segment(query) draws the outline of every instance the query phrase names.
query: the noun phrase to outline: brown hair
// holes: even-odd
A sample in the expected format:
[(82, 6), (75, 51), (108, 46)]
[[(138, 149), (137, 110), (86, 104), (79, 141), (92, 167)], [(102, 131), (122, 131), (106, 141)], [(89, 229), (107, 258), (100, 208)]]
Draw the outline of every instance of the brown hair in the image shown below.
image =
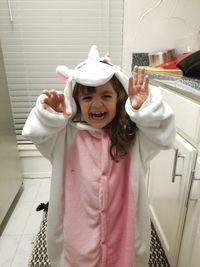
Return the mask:
[[(124, 88), (118, 79), (114, 75), (111, 80), (113, 87), (117, 94), (117, 101), (116, 114), (113, 120), (109, 124), (104, 127), (104, 129), (108, 134), (110, 138), (111, 144), (109, 150), (111, 158), (116, 162), (119, 162), (127, 153), (130, 146), (134, 143), (137, 127), (135, 123), (131, 121), (128, 115), (125, 110), (125, 103), (128, 96)], [(85, 92), (91, 91), (95, 90), (95, 87), (86, 86), (76, 83), (73, 93), (73, 96), (77, 105), (77, 111), (74, 117), (73, 116), (73, 121), (81, 121), (81, 111), (78, 99), (80, 93)]]

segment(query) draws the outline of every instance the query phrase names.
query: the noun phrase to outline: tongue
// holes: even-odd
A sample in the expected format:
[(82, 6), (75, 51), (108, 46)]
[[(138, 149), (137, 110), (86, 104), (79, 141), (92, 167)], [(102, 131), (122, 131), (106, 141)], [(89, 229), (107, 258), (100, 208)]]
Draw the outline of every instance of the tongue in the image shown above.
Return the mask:
[(98, 113), (100, 114), (94, 114), (94, 117), (102, 117), (103, 115), (103, 113)]
[(106, 113), (101, 112), (99, 113), (93, 113), (91, 114), (94, 119), (100, 119), (104, 118), (105, 114)]

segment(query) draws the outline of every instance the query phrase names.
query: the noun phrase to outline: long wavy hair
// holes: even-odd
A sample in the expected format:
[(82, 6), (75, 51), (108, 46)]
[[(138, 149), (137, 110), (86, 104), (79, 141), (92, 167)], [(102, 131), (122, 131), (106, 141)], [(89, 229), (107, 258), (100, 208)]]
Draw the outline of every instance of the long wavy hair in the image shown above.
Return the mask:
[[(125, 110), (125, 103), (128, 97), (128, 96), (124, 88), (114, 74), (110, 81), (113, 87), (117, 94), (116, 114), (113, 120), (109, 124), (104, 127), (104, 129), (108, 134), (110, 138), (110, 145), (109, 152), (111, 157), (113, 161), (118, 162), (127, 154), (130, 147), (134, 142), (137, 129), (137, 127), (135, 123), (131, 121), (128, 115)], [(95, 91), (95, 87), (87, 86), (81, 85), (83, 84), (76, 83), (74, 89), (73, 94), (77, 107), (77, 111), (75, 115), (72, 120), (75, 122), (83, 122), (81, 119), (81, 111), (79, 103), (79, 97), (80, 93), (91, 92)]]

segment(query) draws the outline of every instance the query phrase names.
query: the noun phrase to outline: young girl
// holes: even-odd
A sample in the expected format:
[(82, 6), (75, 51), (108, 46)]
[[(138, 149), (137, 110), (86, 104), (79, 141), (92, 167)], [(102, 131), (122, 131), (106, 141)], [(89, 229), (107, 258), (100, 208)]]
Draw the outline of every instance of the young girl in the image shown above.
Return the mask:
[(150, 220), (144, 180), (149, 162), (161, 149), (168, 149), (173, 145), (174, 137), (174, 118), (172, 110), (162, 99), (161, 93), (158, 88), (151, 86), (143, 70), (138, 78), (138, 67), (134, 67), (134, 75), (129, 79), (114, 65), (106, 58), (100, 58), (96, 47), (92, 46), (88, 58), (74, 69), (70, 70), (63, 66), (58, 67), (57, 72), (66, 82), (64, 93), (52, 90), (45, 90), (38, 99), (36, 105), (30, 113), (23, 130), (23, 135), (33, 141), (39, 150), (52, 164), (52, 177), (48, 215), (47, 238), (48, 254), (52, 267), (143, 267), (148, 266), (150, 247)]

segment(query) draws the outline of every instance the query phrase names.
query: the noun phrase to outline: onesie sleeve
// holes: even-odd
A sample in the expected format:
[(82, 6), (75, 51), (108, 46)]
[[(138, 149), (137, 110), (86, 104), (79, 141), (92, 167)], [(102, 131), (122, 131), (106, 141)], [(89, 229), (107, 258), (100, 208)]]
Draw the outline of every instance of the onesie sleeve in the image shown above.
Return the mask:
[(162, 99), (162, 95), (161, 90), (157, 87), (150, 85), (148, 98), (138, 110), (135, 110), (132, 106), (128, 97), (125, 107), (127, 114), (130, 116), (131, 120), (135, 122), (138, 128), (138, 136), (140, 148), (142, 155), (143, 160), (149, 160), (155, 156), (160, 150), (164, 149), (168, 149), (172, 147), (174, 143), (175, 135), (174, 114), (170, 106)]
[(50, 158), (50, 153), (54, 145), (56, 140), (57, 134), (65, 128), (67, 124), (69, 117), (68, 117), (62, 113), (57, 112), (47, 105), (40, 102), (43, 95), (42, 95), (38, 97), (35, 107), (34, 107), (31, 111), (25, 123), (24, 127), (22, 131), (22, 136), (30, 140), (37, 146), (40, 151), (45, 157)]

